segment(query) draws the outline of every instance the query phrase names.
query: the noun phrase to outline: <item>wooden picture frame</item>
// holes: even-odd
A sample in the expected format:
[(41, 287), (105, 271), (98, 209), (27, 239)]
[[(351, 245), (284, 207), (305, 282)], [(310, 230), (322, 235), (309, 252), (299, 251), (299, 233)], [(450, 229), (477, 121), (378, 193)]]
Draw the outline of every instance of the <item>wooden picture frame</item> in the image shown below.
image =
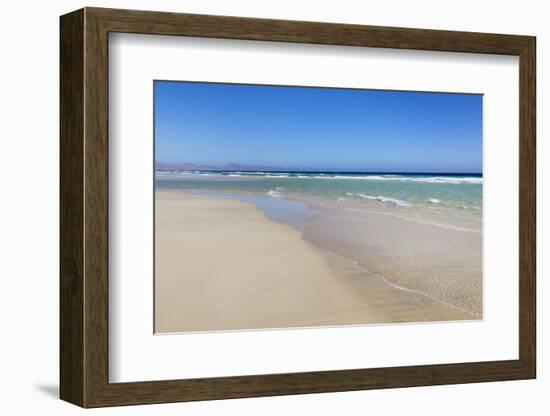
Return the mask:
[[(61, 89), (60, 94), (61, 126), (60, 305), (60, 399), (84, 407), (94, 407), (312, 393), (525, 379), (536, 378), (536, 302), (535, 277), (536, 253), (535, 82), (535, 37), (523, 36), (322, 23), (92, 8), (86, 8), (62, 16), (60, 21), (61, 39)], [(519, 283), (519, 360), (347, 370), (123, 383), (109, 383), (108, 372), (108, 127), (108, 35), (113, 32), (321, 44), (509, 55), (519, 56), (520, 76), (520, 132)]]

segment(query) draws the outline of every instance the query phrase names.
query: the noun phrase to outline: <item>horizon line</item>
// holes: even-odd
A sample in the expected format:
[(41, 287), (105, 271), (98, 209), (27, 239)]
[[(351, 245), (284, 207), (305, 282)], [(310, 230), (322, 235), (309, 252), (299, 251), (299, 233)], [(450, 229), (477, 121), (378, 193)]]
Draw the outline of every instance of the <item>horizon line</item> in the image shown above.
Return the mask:
[(160, 169), (155, 167), (155, 171), (163, 170), (168, 171), (173, 170), (191, 172), (199, 171), (220, 172), (263, 173), (325, 173), (342, 174), (351, 173), (374, 174), (429, 174), (434, 175), (438, 174), (443, 175), (456, 175), (463, 174), (483, 176), (483, 172), (463, 171), (441, 171), (437, 170), (433, 171), (418, 171), (396, 170), (345, 170), (323, 169), (310, 170), (290, 169), (277, 170), (261, 169), (262, 170), (254, 169), (190, 169), (164, 168)]

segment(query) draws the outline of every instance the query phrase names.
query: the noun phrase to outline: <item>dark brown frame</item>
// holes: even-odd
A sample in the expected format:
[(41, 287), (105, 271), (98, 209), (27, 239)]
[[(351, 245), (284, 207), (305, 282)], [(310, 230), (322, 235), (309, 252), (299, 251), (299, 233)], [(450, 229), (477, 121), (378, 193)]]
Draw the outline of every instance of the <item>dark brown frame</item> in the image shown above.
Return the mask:
[[(327, 392), (536, 378), (536, 253), (536, 249), (535, 86), (536, 41), (534, 37), (523, 36), (322, 23), (92, 8), (86, 8), (61, 16), (61, 89), (60, 94), (61, 128), (60, 303), (60, 395), (62, 399), (83, 407), (92, 407)], [(519, 56), (520, 68), (520, 145), (520, 194), (519, 340), (519, 360), (328, 371), (127, 383), (109, 383), (108, 376), (108, 40), (109, 32), (117, 32), (357, 46), (511, 55)]]

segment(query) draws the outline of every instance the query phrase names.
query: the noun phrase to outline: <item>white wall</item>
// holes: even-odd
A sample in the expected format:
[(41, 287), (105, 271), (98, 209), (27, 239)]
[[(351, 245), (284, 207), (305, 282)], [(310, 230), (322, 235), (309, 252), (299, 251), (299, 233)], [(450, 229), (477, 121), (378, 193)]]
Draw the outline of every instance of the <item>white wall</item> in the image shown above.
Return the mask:
[(96, 6), (304, 20), (537, 35), (538, 39), (538, 80), (539, 246), (538, 250), (539, 330), (539, 380), (390, 390), (148, 406), (87, 411), (88, 414), (176, 414), (180, 415), (233, 414), (361, 414), (456, 415), (489, 413), (503, 415), (523, 413), (533, 415), (547, 414), (550, 404), (547, 397), (550, 386), (550, 361), (546, 360), (544, 348), (547, 335), (542, 329), (547, 309), (542, 301), (550, 301), (549, 286), (543, 280), (543, 239), (548, 239), (549, 227), (540, 215), (549, 204), (543, 200), (542, 185), (550, 172), (541, 165), (550, 162), (550, 146), (544, 142), (544, 104), (550, 96), (550, 85), (544, 73), (550, 70), (545, 64), (550, 52), (550, 32), (546, 2), (538, 1), (409, 1), (374, 2), (345, 0), (319, 1), (282, 0), (272, 1), (234, 0), (224, 2), (212, 0), (175, 1), (163, 0), (88, 1), (53, 0), (32, 2), (21, 0), (3, 3), (0, 26), (2, 47), (1, 75), (0, 176), (3, 198), (0, 204), (0, 311), (2, 334), (0, 346), (0, 408), (3, 414), (77, 414), (83, 410), (56, 399), (58, 379), (58, 36), (58, 16), (83, 6)]

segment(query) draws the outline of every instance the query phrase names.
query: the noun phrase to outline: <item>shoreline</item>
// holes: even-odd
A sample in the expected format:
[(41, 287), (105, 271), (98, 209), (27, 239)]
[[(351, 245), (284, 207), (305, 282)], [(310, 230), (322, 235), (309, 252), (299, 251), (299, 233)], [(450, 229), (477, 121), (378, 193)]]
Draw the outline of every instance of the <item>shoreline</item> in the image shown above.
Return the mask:
[[(171, 191), (157, 190), (155, 196), (160, 210), (157, 219), (164, 222), (167, 218), (165, 209), (170, 205), (177, 205), (177, 211), (187, 213), (196, 222), (184, 224), (195, 230), (187, 235), (189, 241), (203, 238), (205, 231), (212, 234), (212, 207), (234, 214), (231, 218), (217, 218), (223, 221), (241, 225), (235, 228), (231, 236), (225, 235), (223, 242), (214, 237), (200, 253), (195, 249), (194, 256), (210, 258), (208, 252), (223, 250), (223, 245), (239, 244), (242, 239), (237, 229), (246, 225), (245, 231), (266, 245), (261, 253), (255, 252), (262, 258), (250, 267), (263, 271), (261, 280), (254, 278), (254, 271), (244, 272), (242, 264), (250, 265), (250, 247), (231, 253), (242, 258), (231, 264), (220, 265), (223, 274), (239, 280), (240, 290), (232, 289), (231, 296), (219, 289), (228, 283), (214, 282), (213, 290), (193, 288), (194, 295), (191, 300), (188, 294), (191, 288), (183, 282), (191, 271), (176, 249), (167, 257), (162, 244), (157, 249), (156, 273), (157, 277), (156, 322), (157, 332), (174, 332), (330, 326), (481, 319), (481, 315), (473, 314), (466, 309), (437, 298), (420, 289), (412, 289), (398, 280), (389, 278), (369, 261), (359, 258), (343, 242), (335, 251), (324, 233), (334, 233), (334, 214), (342, 216), (342, 209), (329, 207), (306, 221), (301, 232), (271, 218), (253, 202), (215, 196), (215, 192), (207, 192), (208, 196), (180, 190)], [(168, 243), (189, 248), (189, 243), (181, 244), (171, 228), (181, 220), (176, 212), (171, 212), (165, 225), (157, 224), (158, 237), (176, 240)], [(211, 304), (224, 305), (241, 310), (230, 313), (233, 317), (224, 316), (223, 310)], [(268, 290), (272, 295), (262, 303), (250, 296), (252, 292), (264, 297)], [(272, 261), (282, 256), (287, 258), (287, 264)], [(297, 267), (302, 261), (306, 257), (307, 268)], [(195, 273), (204, 275), (205, 271), (195, 266)], [(346, 221), (358, 221), (356, 217), (350, 217)], [(267, 271), (267, 264), (275, 268)], [(298, 250), (289, 257), (291, 250)], [(188, 316), (186, 320), (177, 316)], [(348, 212), (353, 216), (359, 213)]]
[[(293, 198), (289, 201), (279, 196), (274, 196), (268, 192), (268, 196), (252, 194), (243, 196), (241, 193), (234, 193), (207, 191), (192, 191), (192, 195), (203, 195), (215, 198), (220, 198), (236, 199), (242, 201), (251, 202), (255, 204), (257, 209), (261, 210), (271, 219), (294, 227), (302, 231), (304, 230), (303, 226), (323, 208), (317, 207), (317, 209), (307, 208), (312, 201), (305, 201), (300, 198)], [(392, 282), (391, 279), (378, 273), (371, 271), (359, 264), (359, 261), (352, 258), (348, 258), (336, 253), (318, 246), (315, 241), (310, 241), (315, 248), (331, 255), (337, 256), (353, 264), (357, 268), (368, 274), (376, 275), (380, 278), (387, 284), (399, 290), (409, 293), (413, 293), (420, 296), (466, 315), (471, 319), (482, 319), (473, 312), (447, 302), (430, 294), (414, 288), (404, 287), (395, 282)], [(432, 227), (437, 227), (453, 231), (482, 234), (481, 229), (463, 227), (450, 224), (446, 224), (420, 217), (420, 218), (393, 212), (383, 212), (378, 209), (372, 209), (345, 207), (338, 206), (335, 208), (372, 215), (379, 215), (392, 217), (398, 219)], [(285, 204), (301, 204), (305, 210), (309, 210), (313, 213), (308, 217), (303, 217), (299, 227), (294, 222), (282, 220), (269, 212), (274, 208), (281, 209), (285, 209)], [(274, 207), (261, 203), (262, 200), (269, 200), (274, 201), (274, 197), (277, 202), (285, 202)], [(320, 202), (322, 206), (326, 205), (325, 202)]]
[[(322, 254), (309, 243), (303, 240), (299, 231), (270, 220), (249, 202), (200, 197), (176, 193), (165, 195), (161, 193), (157, 195), (158, 210), (162, 218), (157, 226), (156, 299), (156, 332), (206, 331), (284, 327), (305, 327), (388, 322), (391, 318), (364, 301), (363, 297), (335, 276)], [(401, 320), (417, 321), (418, 317), (412, 307), (401, 313)], [(205, 215), (209, 221), (196, 225), (197, 218)], [(181, 227), (189, 229), (184, 234)]]
[[(389, 208), (387, 213), (380, 209), (351, 208), (326, 204), (317, 217), (312, 220), (304, 230), (304, 239), (311, 242), (316, 246), (334, 253), (352, 262), (367, 272), (377, 275), (389, 284), (410, 293), (415, 293), (424, 297), (427, 303), (435, 302), (466, 315), (464, 319), (482, 319), (483, 312), (482, 297), (483, 278), (482, 273), (482, 233), (481, 224), (461, 218), (448, 218), (445, 223), (439, 218), (431, 218), (423, 213), (407, 208), (402, 213), (397, 209)], [(438, 312), (433, 312), (429, 316), (437, 316)]]

